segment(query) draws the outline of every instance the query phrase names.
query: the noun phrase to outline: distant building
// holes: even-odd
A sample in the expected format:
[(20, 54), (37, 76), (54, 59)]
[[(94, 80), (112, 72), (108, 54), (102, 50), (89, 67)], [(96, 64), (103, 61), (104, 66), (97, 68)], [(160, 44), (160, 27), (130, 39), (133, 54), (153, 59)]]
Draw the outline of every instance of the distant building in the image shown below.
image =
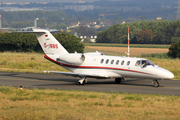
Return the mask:
[(43, 9), (37, 8), (26, 8), (12, 7), (0, 7), (0, 10), (13, 12), (14, 11), (32, 11), (41, 10)]
[(69, 9), (74, 10), (78, 12), (81, 11), (83, 11), (88, 10), (86, 11), (93, 10), (94, 9), (94, 5), (66, 5), (64, 8), (64, 10), (68, 10)]
[(109, 11), (121, 11), (125, 12), (130, 11), (141, 11), (141, 7), (106, 7), (96, 6), (95, 9), (97, 9)]
[(75, 22), (71, 24), (73, 25), (66, 28), (68, 29), (78, 27), (79, 27), (80, 23), (81, 22), (76, 23), (78, 22)]
[(83, 42), (85, 38), (90, 38), (91, 42), (97, 42), (95, 41), (97, 37), (97, 34), (93, 31), (82, 31), (80, 32), (75, 32), (74, 35), (82, 39), (82, 43)]
[(162, 20), (162, 17), (158, 17), (155, 19), (159, 20)]

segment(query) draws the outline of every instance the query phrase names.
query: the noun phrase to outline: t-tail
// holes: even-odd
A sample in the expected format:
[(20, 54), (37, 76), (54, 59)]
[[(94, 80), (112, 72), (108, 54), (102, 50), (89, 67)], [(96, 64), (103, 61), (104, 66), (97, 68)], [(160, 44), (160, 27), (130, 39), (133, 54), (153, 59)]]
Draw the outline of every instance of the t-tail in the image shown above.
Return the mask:
[(48, 30), (37, 29), (33, 29), (33, 34), (34, 32), (36, 36), (45, 54), (58, 55), (68, 54), (68, 52), (58, 41)]

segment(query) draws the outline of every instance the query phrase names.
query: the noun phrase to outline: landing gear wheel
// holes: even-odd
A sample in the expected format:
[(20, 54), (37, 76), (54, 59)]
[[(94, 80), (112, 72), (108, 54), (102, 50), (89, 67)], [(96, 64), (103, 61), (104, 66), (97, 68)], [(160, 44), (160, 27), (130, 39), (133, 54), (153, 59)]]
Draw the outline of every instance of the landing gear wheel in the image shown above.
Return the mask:
[(79, 82), (79, 85), (84, 85), (85, 83), (85, 79), (83, 82)]
[(87, 79), (85, 78), (79, 80), (79, 85), (85, 85), (83, 84), (87, 83)]
[(115, 83), (117, 83), (117, 84), (122, 82), (122, 78), (115, 78)]
[(154, 85), (156, 88), (159, 87), (159, 82), (157, 80), (153, 80)]

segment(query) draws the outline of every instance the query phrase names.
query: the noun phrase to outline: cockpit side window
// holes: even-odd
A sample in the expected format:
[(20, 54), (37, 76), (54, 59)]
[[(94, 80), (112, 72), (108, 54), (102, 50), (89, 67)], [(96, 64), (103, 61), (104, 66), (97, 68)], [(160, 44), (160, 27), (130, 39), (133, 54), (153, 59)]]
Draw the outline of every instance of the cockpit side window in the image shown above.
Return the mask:
[(149, 60), (148, 59), (149, 64), (153, 66), (155, 66), (155, 64)]
[(154, 66), (154, 62), (153, 64), (150, 60), (142, 60), (142, 67), (146, 67), (146, 66), (150, 65)]
[(138, 60), (135, 65), (136, 66), (138, 66), (145, 67), (149, 65), (154, 66), (154, 62), (153, 64), (150, 60)]

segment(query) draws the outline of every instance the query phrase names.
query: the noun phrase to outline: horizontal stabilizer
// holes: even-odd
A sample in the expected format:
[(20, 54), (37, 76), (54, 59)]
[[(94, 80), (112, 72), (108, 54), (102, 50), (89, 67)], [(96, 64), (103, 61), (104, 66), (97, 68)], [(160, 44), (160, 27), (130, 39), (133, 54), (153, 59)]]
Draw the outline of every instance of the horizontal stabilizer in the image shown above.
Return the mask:
[[(11, 32), (14, 33), (47, 33), (44, 31), (17, 31), (15, 32)], [(50, 33), (53, 33), (51, 34), (56, 33), (61, 33), (61, 31), (50, 31)]]
[(51, 73), (58, 74), (67, 75), (68, 77), (68, 75), (76, 77), (84, 77), (97, 78), (107, 78), (107, 76), (105, 76), (94, 74), (87, 74), (77, 73), (65, 72), (51, 71), (43, 71), (46, 73)]

